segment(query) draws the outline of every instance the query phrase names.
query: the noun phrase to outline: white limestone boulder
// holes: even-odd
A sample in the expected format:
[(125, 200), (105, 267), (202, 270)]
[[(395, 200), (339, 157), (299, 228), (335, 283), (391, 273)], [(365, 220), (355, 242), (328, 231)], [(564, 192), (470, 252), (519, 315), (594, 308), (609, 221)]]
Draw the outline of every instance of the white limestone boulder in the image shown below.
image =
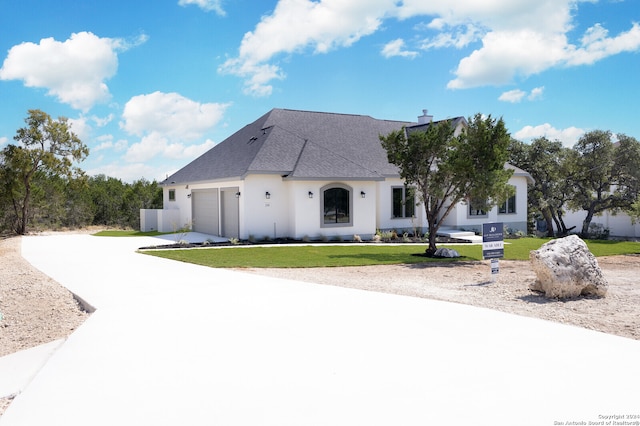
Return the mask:
[(583, 295), (605, 296), (608, 288), (608, 284), (599, 266), (595, 257), (589, 250), (586, 244), (578, 236), (572, 235), (567, 237), (553, 240), (546, 243), (539, 249), (530, 252), (530, 258), (533, 270), (536, 274), (537, 280), (530, 288), (535, 291), (543, 292), (547, 298), (573, 298)]
[(460, 257), (460, 255), (456, 250), (447, 248), (438, 248), (434, 254), (434, 257), (449, 258), (455, 258)]

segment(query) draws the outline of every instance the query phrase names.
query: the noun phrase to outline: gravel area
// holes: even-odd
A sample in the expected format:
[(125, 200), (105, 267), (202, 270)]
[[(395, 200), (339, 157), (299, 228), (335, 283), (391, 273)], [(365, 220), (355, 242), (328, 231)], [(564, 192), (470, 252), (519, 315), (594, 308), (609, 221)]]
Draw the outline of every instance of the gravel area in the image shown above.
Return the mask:
[(15, 237), (0, 241), (0, 312), (3, 318), (0, 324), (0, 356), (8, 354), (66, 337), (84, 321), (88, 314), (82, 310), (70, 292), (58, 283), (31, 266), (21, 255), (21, 238)]
[[(500, 274), (495, 282), (490, 282), (489, 262), (458, 262), (447, 264), (428, 264), (302, 269), (241, 269), (246, 272), (301, 281), (461, 303), (568, 324), (633, 339), (640, 340), (640, 255), (600, 257), (598, 262), (609, 283), (608, 295), (603, 298), (581, 298), (565, 301), (549, 300), (529, 289), (535, 278), (528, 261), (500, 261)], [(0, 323), (0, 356), (66, 337), (88, 317), (67, 289), (29, 265), (21, 256), (21, 239), (16, 237), (0, 240), (0, 312), (3, 317)], [(0, 398), (0, 416), (12, 401), (12, 397)]]
[(242, 269), (252, 273), (322, 284), (331, 285), (460, 303), (577, 326), (633, 339), (640, 340), (640, 255), (598, 257), (598, 263), (609, 283), (608, 295), (604, 298), (584, 297), (564, 301), (548, 299), (528, 288), (535, 280), (535, 273), (531, 270), (529, 261), (499, 261), (500, 271), (496, 282), (491, 282), (489, 262), (456, 262), (445, 265), (427, 264), (356, 267), (300, 269)]
[[(0, 316), (0, 357), (9, 354), (66, 337), (85, 321), (88, 314), (82, 310), (70, 292), (58, 283), (31, 266), (21, 255), (21, 237), (14, 237), (0, 240)], [(14, 398), (14, 395), (0, 399), (0, 416), (4, 412)]]

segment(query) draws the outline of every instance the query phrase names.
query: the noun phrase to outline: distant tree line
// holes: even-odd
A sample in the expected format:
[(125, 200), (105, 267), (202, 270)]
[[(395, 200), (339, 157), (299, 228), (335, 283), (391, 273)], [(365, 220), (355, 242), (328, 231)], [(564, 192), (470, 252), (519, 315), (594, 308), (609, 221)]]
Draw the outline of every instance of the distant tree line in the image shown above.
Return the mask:
[(118, 179), (101, 175), (89, 177), (75, 164), (84, 160), (89, 153), (88, 149), (70, 129), (66, 118), (53, 119), (47, 114), (39, 110), (30, 110), (24, 128), (19, 129), (14, 138), (17, 144), (9, 144), (0, 151), (0, 233), (10, 233), (23, 234), (32, 230), (75, 228), (97, 225), (139, 229), (139, 210), (143, 208), (162, 208), (162, 191), (157, 182), (141, 179), (128, 184)]
[[(593, 217), (605, 211), (628, 213), (634, 220), (640, 220), (640, 142), (632, 137), (600, 130), (585, 133), (572, 148), (564, 147), (561, 142), (539, 137), (528, 144), (509, 137), (502, 121), (479, 115), (469, 119), (469, 128), (460, 137), (455, 137), (449, 123), (431, 127), (424, 133), (393, 132), (380, 138), (391, 163), (399, 166), (403, 178), (419, 187), (425, 196), (430, 231), (436, 231), (449, 204), (447, 200), (473, 199), (475, 203), (484, 201), (488, 207), (504, 202), (511, 194), (507, 182), (510, 175), (501, 168), (505, 160), (530, 173), (536, 182), (528, 188), (530, 228), (538, 221), (546, 222), (547, 236), (563, 236), (574, 230), (567, 228), (563, 218), (567, 210), (582, 210), (586, 214), (579, 233), (588, 238)], [(102, 175), (89, 177), (76, 165), (88, 156), (89, 150), (70, 129), (66, 118), (53, 119), (41, 110), (29, 110), (25, 126), (17, 131), (14, 144), (9, 144), (0, 151), (0, 233), (23, 234), (31, 230), (74, 228), (95, 225), (139, 229), (139, 209), (162, 208), (162, 191), (157, 182), (141, 179), (130, 184), (115, 178)], [(435, 241), (430, 241), (430, 251), (435, 250)]]

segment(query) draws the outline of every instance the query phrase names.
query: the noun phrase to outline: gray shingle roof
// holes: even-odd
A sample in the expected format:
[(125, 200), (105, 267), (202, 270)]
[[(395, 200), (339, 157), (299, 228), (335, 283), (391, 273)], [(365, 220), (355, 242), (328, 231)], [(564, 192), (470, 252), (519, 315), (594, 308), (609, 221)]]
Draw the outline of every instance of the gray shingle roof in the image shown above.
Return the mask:
[(358, 179), (375, 180), (398, 175), (398, 168), (388, 163), (386, 153), (380, 144), (379, 136), (415, 123), (374, 119), (368, 116), (279, 109), (274, 109), (238, 131), (169, 177), (165, 182), (183, 183), (240, 178), (252, 173), (279, 174), (290, 179)]
[(514, 171), (514, 176), (524, 176), (529, 184), (533, 184), (535, 183), (535, 179), (526, 171), (510, 164), (506, 162), (505, 167), (505, 169), (509, 169)]
[[(407, 132), (410, 134), (414, 132), (425, 131), (431, 124), (431, 122), (427, 123), (414, 124), (407, 126)], [(455, 129), (460, 125), (467, 126), (467, 120), (463, 117), (457, 117), (448, 119), (452, 128)], [(444, 120), (437, 121), (432, 122), (434, 123), (438, 123), (446, 121)]]
[[(219, 180), (240, 179), (250, 174), (278, 174), (288, 179), (310, 180), (315, 179), (381, 180), (387, 177), (399, 175), (398, 168), (388, 162), (386, 152), (380, 143), (379, 136), (388, 134), (405, 126), (411, 131), (425, 130), (429, 124), (374, 119), (369, 116), (280, 109), (274, 109), (235, 133), (166, 179), (164, 183), (180, 184)], [(515, 175), (526, 176), (531, 183), (532, 179), (527, 172), (506, 163), (505, 168), (514, 169)], [(466, 119), (460, 117), (451, 118), (451, 124), (455, 127)]]

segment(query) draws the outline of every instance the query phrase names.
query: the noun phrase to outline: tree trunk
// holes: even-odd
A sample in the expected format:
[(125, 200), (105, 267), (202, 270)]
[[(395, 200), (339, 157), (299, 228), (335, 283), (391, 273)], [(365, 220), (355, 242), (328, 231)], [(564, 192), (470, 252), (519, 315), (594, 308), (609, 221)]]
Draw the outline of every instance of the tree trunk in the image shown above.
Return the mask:
[(21, 236), (26, 234), (27, 221), (28, 209), (28, 197), (25, 197), (21, 211), (21, 216), (19, 219), (19, 227), (18, 232)]
[(557, 215), (560, 226), (558, 229), (559, 229), (559, 235), (562, 236), (567, 236), (571, 230), (572, 230), (576, 227), (574, 226), (570, 227), (572, 228), (567, 228), (565, 222), (564, 224), (562, 208), (557, 210)]
[(549, 208), (550, 213), (553, 220), (555, 224), (556, 229), (555, 234), (557, 236), (562, 236), (562, 229), (560, 221), (556, 213), (553, 209)]
[(437, 231), (440, 227), (429, 219), (428, 218), (429, 226), (429, 245), (425, 252), (427, 257), (433, 257), (437, 249), (436, 245)]
[(552, 215), (549, 207), (547, 207), (541, 210), (544, 218), (547, 225), (547, 237), (553, 237), (555, 236), (554, 232)]
[(587, 215), (583, 222), (581, 234), (582, 239), (583, 238), (589, 238), (589, 227), (591, 222), (594, 215), (593, 208), (589, 208), (591, 209), (587, 210)]
[(25, 235), (27, 227), (27, 220), (29, 208), (30, 192), (30, 183), (29, 179), (25, 179), (24, 186), (25, 184), (25, 195), (23, 201), (21, 210), (21, 214), (18, 232), (21, 235)]

